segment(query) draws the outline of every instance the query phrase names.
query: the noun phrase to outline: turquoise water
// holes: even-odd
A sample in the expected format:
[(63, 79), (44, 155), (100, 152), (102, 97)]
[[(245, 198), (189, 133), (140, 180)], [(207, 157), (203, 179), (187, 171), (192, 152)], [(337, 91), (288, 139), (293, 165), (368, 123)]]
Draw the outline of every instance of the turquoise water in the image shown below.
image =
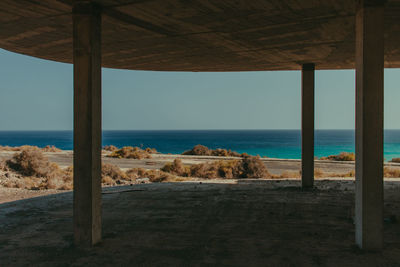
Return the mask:
[[(182, 153), (183, 151), (191, 149), (194, 145), (201, 144), (213, 149), (218, 148), (230, 149), (241, 153), (245, 152), (252, 155), (257, 155), (278, 158), (286, 158), (299, 159), (301, 156), (301, 139), (300, 130), (167, 130), (162, 130), (158, 131), (103, 131), (103, 145), (114, 145), (118, 147), (127, 146), (134, 146), (153, 147), (163, 153)], [(41, 147), (48, 145), (54, 145), (62, 149), (72, 150), (73, 144), (73, 136), (72, 131), (0, 131), (0, 145), (18, 146), (23, 145), (35, 145)], [(319, 157), (337, 154), (341, 152), (354, 152), (354, 130), (316, 130), (315, 135), (315, 156)], [(385, 130), (384, 149), (384, 156), (387, 161), (394, 157), (400, 157), (400, 130)]]

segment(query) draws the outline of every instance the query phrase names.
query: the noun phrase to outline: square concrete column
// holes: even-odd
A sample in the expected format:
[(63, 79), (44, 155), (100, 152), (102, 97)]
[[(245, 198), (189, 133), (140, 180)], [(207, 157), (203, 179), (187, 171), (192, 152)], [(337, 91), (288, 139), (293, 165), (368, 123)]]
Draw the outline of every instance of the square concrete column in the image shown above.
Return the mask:
[(74, 238), (76, 246), (91, 246), (101, 241), (101, 124), (101, 13), (99, 7), (89, 2), (82, 1), (78, 1), (74, 3), (73, 12), (73, 52), (74, 74), (74, 184), (73, 210), (74, 222)]
[(313, 187), (314, 181), (314, 105), (315, 69), (315, 65), (311, 63), (307, 64), (302, 64), (302, 95), (301, 99), (302, 103), (302, 109), (301, 118), (302, 126), (301, 133), (302, 153), (301, 157), (302, 163), (302, 188), (309, 188)]
[(355, 206), (356, 242), (359, 247), (366, 250), (380, 250), (383, 245), (383, 121), (384, 51), (384, 10), (383, 1), (365, 1), (358, 1), (356, 16), (356, 187)]

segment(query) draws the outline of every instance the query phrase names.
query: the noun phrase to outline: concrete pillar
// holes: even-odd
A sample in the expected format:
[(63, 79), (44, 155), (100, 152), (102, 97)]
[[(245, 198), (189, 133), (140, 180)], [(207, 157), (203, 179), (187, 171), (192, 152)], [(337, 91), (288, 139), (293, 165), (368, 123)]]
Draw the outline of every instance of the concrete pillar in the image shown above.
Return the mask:
[(91, 246), (101, 241), (101, 128), (101, 15), (99, 7), (89, 2), (79, 1), (74, 3), (73, 12), (73, 52), (74, 74), (74, 199), (73, 211), (74, 221), (74, 238), (76, 246)]
[(384, 12), (383, 1), (360, 0), (358, 4), (356, 14), (356, 187), (355, 206), (356, 242), (359, 247), (366, 250), (381, 250), (383, 245), (383, 100), (384, 96), (383, 92), (384, 50)]
[(314, 181), (314, 84), (315, 65), (311, 63), (307, 64), (302, 64), (302, 111), (301, 115), (302, 127), (301, 133), (302, 147), (302, 188), (308, 188), (313, 187)]

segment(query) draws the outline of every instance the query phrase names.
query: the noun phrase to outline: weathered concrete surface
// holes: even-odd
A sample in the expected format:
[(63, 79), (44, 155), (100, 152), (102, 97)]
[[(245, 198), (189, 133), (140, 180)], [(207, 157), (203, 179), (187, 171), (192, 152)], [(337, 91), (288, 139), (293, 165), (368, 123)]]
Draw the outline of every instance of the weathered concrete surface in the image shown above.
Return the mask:
[(76, 244), (88, 246), (98, 243), (101, 239), (101, 146), (102, 128), (101, 124), (102, 120), (101, 95), (101, 12), (99, 7), (90, 3), (78, 3), (74, 5), (73, 20), (73, 32), (74, 94), (74, 152), (73, 156), (74, 204), (74, 235)]
[(314, 128), (315, 113), (314, 109), (315, 101), (315, 65), (311, 63), (303, 64), (302, 68), (301, 91), (301, 145), (302, 149), (301, 153), (302, 165), (301, 171), (302, 187), (312, 187), (314, 182)]
[[(103, 67), (143, 70), (183, 71), (228, 71), (299, 70), (303, 63), (314, 62), (318, 69), (339, 69), (355, 67), (355, 11), (356, 1), (342, 0), (321, 1), (309, 0), (280, 0), (258, 1), (239, 0), (197, 1), (167, 0), (96, 0), (103, 8), (102, 54)], [(0, 5), (0, 47), (8, 50), (41, 58), (72, 63), (72, 4), (75, 0), (26, 0), (22, 1), (10, 0), (1, 0)], [(400, 14), (400, 2), (396, 0), (388, 0), (385, 9), (385, 67), (400, 67), (400, 28), (398, 22)]]
[(72, 221), (72, 194), (68, 193), (8, 203), (0, 205), (0, 263), (5, 266), (29, 265), (34, 266), (119, 266), (123, 265), (142, 266), (356, 266), (397, 266), (400, 261), (400, 226), (396, 218), (400, 212), (399, 182), (385, 182), (385, 199), (384, 250), (380, 253), (367, 253), (359, 251), (354, 245), (353, 209), (354, 205), (354, 181), (316, 181), (316, 191), (301, 191), (299, 181), (242, 181), (238, 184), (214, 184), (184, 183), (139, 185), (125, 188), (116, 188), (103, 195), (103, 220), (104, 238), (102, 243), (89, 251), (73, 248)]
[(356, 243), (362, 248), (368, 250), (378, 250), (382, 249), (383, 235), (383, 174), (384, 130), (384, 35), (384, 1), (377, 1), (363, 0), (358, 2), (356, 18), (356, 132), (356, 204)]

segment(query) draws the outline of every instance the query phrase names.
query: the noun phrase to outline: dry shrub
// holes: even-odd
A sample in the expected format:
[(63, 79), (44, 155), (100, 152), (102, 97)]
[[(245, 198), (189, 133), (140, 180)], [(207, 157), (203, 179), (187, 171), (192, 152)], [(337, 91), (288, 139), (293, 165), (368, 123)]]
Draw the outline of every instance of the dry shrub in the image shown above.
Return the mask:
[(400, 169), (396, 168), (384, 167), (384, 177), (391, 178), (400, 178)]
[(320, 178), (325, 177), (325, 175), (323, 171), (321, 169), (315, 168), (314, 171), (314, 177), (316, 178)]
[(139, 178), (148, 178), (150, 182), (162, 182), (171, 180), (172, 181), (174, 180), (175, 176), (169, 173), (159, 170), (147, 170), (140, 168), (134, 168), (127, 171), (126, 174), (130, 179), (134, 179), (135, 180)]
[(211, 179), (214, 178), (220, 178), (218, 170), (219, 168), (219, 162), (214, 162), (210, 163), (204, 163), (193, 165), (190, 168), (190, 177), (207, 178)]
[(195, 146), (194, 146), (191, 150), (183, 152), (182, 155), (210, 155), (211, 153), (208, 147), (199, 144)]
[(16, 147), (4, 146), (0, 146), (0, 150), (5, 151), (20, 151), (24, 149), (36, 148), (39, 149), (37, 146), (24, 145), (22, 146)]
[(400, 158), (392, 158), (391, 161), (392, 162), (396, 163), (400, 163)]
[(343, 161), (355, 161), (355, 154), (351, 152), (342, 152), (338, 155), (331, 155), (327, 157), (323, 157), (319, 158), (322, 160), (326, 160)]
[(145, 151), (151, 154), (155, 154), (159, 152), (154, 148), (146, 148)]
[(271, 177), (262, 161), (261, 161), (259, 157), (254, 157), (250, 156), (239, 160), (219, 161), (215, 161), (210, 163), (206, 163), (196, 164), (189, 167), (182, 164), (182, 161), (179, 159), (175, 159), (173, 163), (167, 163), (161, 170), (164, 172), (166, 172), (180, 176), (188, 177), (209, 178), (267, 178)]
[(47, 178), (45, 182), (42, 185), (43, 188), (48, 189), (68, 190), (72, 190), (73, 188), (73, 168), (74, 167), (70, 166), (62, 170), (62, 171), (59, 175)]
[[(338, 173), (324, 172), (320, 169), (315, 169), (314, 172), (314, 177), (317, 178), (336, 177), (355, 177), (355, 172), (356, 171), (352, 170), (346, 173)], [(301, 171), (296, 171), (298, 172), (292, 171), (285, 171), (278, 175), (272, 175), (272, 178), (280, 179), (281, 178), (301, 178)]]
[(174, 177), (174, 176), (168, 173), (158, 170), (147, 170), (144, 176), (148, 178), (152, 182), (163, 182), (169, 180), (169, 178)]
[(103, 163), (102, 166), (101, 173), (102, 179), (102, 183), (106, 184), (107, 185), (114, 185), (117, 183), (122, 183), (122, 180), (126, 180), (127, 176), (118, 166), (111, 164)]
[(229, 150), (223, 149), (217, 148), (219, 149), (211, 150), (211, 155), (214, 156), (223, 156), (228, 157), (226, 156), (235, 157), (239, 157), (242, 155), (237, 152)]
[(53, 145), (52, 146), (48, 145), (41, 149), (43, 152), (62, 152), (62, 150), (58, 148)]
[(182, 160), (178, 158), (171, 163), (166, 163), (160, 170), (166, 172), (180, 176), (188, 176), (190, 171), (190, 168), (187, 166), (183, 165)]
[(43, 177), (45, 178), (54, 176), (59, 174), (60, 170), (57, 164), (51, 163), (48, 159), (42, 152), (39, 148), (31, 147), (22, 149), (20, 153), (17, 153), (13, 155), (12, 159), (6, 161), (7, 166), (11, 169), (25, 176)]
[(0, 150), (3, 151), (20, 151), (30, 149), (38, 149), (43, 151), (44, 152), (61, 152), (62, 150), (52, 145), (53, 146), (47, 145), (46, 147), (42, 148), (40, 148), (36, 146), (27, 145), (23, 145), (23, 146), (16, 147), (4, 146), (0, 146)]
[(254, 156), (249, 156), (244, 158), (241, 162), (242, 164), (242, 177), (245, 178), (267, 178), (271, 177), (271, 176), (268, 171), (263, 162), (261, 161), (259, 156), (253, 157)]
[(220, 148), (214, 150), (210, 149), (207, 147), (199, 144), (199, 145), (194, 146), (191, 150), (183, 152), (182, 155), (193, 155), (212, 156), (223, 156), (227, 157), (228, 156), (235, 157), (239, 157), (245, 154), (242, 154), (242, 155), (234, 151), (224, 149), (220, 149)]
[(17, 151), (21, 149), (18, 147), (3, 146), (0, 146), (0, 150), (3, 151)]
[(112, 145), (107, 145), (103, 147), (103, 150), (112, 152), (118, 150), (118, 148), (116, 146)]
[(343, 177), (341, 178), (350, 177), (355, 177), (355, 172), (356, 171), (352, 170), (346, 173), (339, 173), (329, 172), (325, 172), (320, 169), (315, 169), (314, 172), (314, 177), (317, 178), (337, 177)]
[(136, 147), (127, 146), (120, 149), (114, 151), (107, 157), (120, 158), (124, 158), (141, 159), (148, 158), (146, 159), (152, 158), (150, 153), (137, 147)]
[(4, 171), (8, 171), (9, 169), (7, 164), (5, 160), (0, 160), (0, 170)]

